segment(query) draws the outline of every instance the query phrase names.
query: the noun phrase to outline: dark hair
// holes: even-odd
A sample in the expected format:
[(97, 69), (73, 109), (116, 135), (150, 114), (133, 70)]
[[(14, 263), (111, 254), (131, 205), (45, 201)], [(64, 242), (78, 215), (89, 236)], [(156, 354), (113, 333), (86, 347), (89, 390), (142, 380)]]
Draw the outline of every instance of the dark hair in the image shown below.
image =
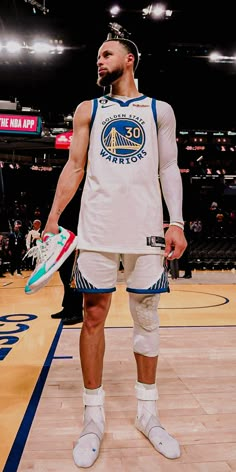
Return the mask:
[(122, 38), (110, 38), (112, 39), (108, 39), (104, 42), (116, 41), (123, 45), (123, 46), (127, 51), (127, 52), (132, 54), (134, 57), (134, 69), (135, 71), (137, 67), (139, 62), (139, 57), (140, 55), (137, 47), (135, 43), (128, 39)]

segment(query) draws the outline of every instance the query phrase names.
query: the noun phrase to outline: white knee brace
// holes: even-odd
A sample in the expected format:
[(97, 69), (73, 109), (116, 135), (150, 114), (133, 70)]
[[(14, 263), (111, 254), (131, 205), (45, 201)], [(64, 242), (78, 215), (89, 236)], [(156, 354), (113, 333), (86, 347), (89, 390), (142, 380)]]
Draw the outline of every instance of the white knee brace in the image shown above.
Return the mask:
[(134, 352), (149, 357), (154, 357), (158, 355), (159, 351), (159, 319), (157, 310), (160, 297), (160, 294), (138, 294), (130, 293), (129, 297), (130, 311), (134, 321), (133, 336), (133, 348)]

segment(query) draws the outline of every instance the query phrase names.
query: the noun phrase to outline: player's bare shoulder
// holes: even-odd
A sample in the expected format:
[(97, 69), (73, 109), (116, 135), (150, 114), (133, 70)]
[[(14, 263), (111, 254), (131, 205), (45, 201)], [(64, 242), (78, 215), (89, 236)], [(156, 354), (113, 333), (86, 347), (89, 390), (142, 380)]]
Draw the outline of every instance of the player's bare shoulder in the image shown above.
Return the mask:
[(92, 100), (86, 100), (77, 105), (74, 115), (73, 122), (74, 120), (74, 126), (76, 126), (78, 124), (85, 123), (89, 123), (91, 119), (92, 109)]

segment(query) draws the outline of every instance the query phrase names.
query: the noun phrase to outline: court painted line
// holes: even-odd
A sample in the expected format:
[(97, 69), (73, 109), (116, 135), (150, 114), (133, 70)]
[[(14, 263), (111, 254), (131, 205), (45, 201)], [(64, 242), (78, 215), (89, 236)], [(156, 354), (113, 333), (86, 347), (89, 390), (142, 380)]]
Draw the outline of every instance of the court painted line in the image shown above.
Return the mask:
[(60, 359), (60, 360), (63, 359), (72, 359), (75, 357), (73, 356), (55, 356), (54, 355), (53, 360)]
[(203, 309), (215, 307), (227, 304), (230, 300), (226, 297), (213, 293), (196, 291), (186, 290), (172, 290), (172, 293), (177, 293), (175, 292), (184, 293), (182, 292), (189, 293), (193, 293), (194, 295), (198, 294), (205, 295), (210, 295), (208, 296), (219, 298), (223, 300), (222, 302), (206, 305), (199, 305), (191, 306), (187, 305), (187, 306), (168, 307), (160, 307), (157, 309), (162, 310), (167, 310), (188, 309)]
[(61, 334), (62, 328), (62, 324), (60, 323), (57, 330), (49, 351), (46, 359), (39, 376), (35, 387), (29, 403), (20, 426), (4, 467), (2, 472), (16, 472), (24, 449), (31, 426), (39, 403), (41, 396), (55, 352)]

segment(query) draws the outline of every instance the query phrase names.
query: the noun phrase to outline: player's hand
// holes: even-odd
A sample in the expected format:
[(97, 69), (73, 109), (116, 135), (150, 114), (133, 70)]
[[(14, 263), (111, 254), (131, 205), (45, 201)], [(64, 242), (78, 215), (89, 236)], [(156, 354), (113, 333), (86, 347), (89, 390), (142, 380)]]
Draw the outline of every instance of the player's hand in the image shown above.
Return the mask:
[(169, 226), (169, 227), (165, 234), (165, 244), (166, 244), (164, 256), (165, 257), (169, 260), (178, 259), (181, 257), (187, 246), (187, 241), (184, 234), (183, 230), (177, 226), (172, 225), (174, 226)]
[(43, 240), (43, 238), (46, 233), (50, 233), (57, 234), (59, 233), (59, 227), (57, 223), (52, 223), (47, 222), (45, 227), (42, 233), (41, 237)]

